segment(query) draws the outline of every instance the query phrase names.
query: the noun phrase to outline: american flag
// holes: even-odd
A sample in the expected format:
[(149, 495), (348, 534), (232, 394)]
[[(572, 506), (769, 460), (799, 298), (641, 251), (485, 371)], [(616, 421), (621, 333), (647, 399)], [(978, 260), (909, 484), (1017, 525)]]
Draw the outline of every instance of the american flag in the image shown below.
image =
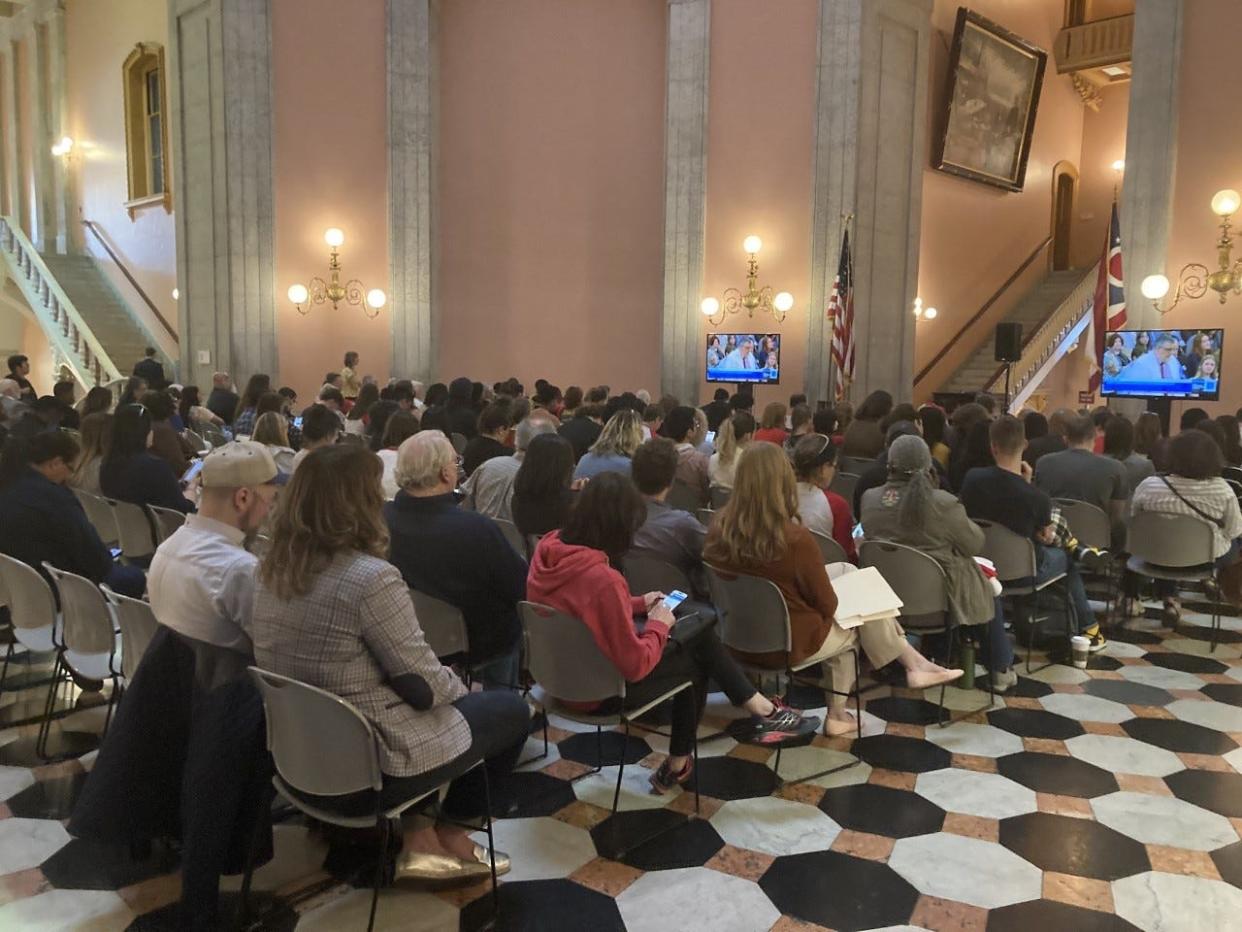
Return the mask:
[(1100, 384), (1102, 373), (1099, 368), (1099, 361), (1103, 358), (1106, 332), (1123, 328), (1127, 321), (1126, 307), (1122, 279), (1122, 259), (1118, 209), (1115, 201), (1112, 206), (1110, 226), (1106, 247), (1098, 266), (1097, 284), (1094, 296), (1091, 327), (1093, 339), (1086, 341), (1094, 352), (1089, 387), (1090, 392), (1097, 390)]
[(847, 230), (843, 235), (838, 271), (828, 304), (827, 314), (832, 323), (832, 358), (836, 373), (836, 401), (844, 400), (854, 373), (855, 362), (854, 313), (852, 267)]

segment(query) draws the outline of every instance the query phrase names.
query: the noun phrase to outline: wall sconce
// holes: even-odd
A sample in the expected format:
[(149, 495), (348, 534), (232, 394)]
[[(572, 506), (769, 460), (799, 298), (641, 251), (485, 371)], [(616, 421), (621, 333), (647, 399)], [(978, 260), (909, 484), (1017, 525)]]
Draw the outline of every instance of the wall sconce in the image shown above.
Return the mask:
[(1168, 295), (1171, 281), (1162, 274), (1151, 275), (1143, 279), (1140, 288), (1143, 295), (1152, 301), (1153, 307), (1163, 315), (1177, 306), (1183, 296), (1193, 299), (1203, 297), (1209, 289), (1217, 293), (1221, 304), (1225, 303), (1229, 292), (1242, 295), (1242, 258), (1235, 262), (1231, 258), (1233, 240), (1230, 219), (1242, 203), (1242, 198), (1236, 190), (1224, 189), (1216, 193), (1211, 200), (1211, 209), (1220, 219), (1220, 237), (1216, 244), (1218, 255), (1218, 269), (1211, 272), (1205, 264), (1189, 263), (1181, 269), (1172, 302), (1163, 308), (1158, 301)]
[(938, 310), (934, 307), (924, 307), (921, 297), (915, 297), (913, 304), (913, 314), (917, 321), (929, 320), (934, 320), (938, 315)]
[(335, 311), (342, 301), (353, 306), (360, 307), (368, 318), (376, 318), (387, 300), (386, 294), (379, 288), (367, 290), (361, 281), (353, 278), (342, 285), (340, 279), (339, 247), (344, 243), (344, 234), (339, 228), (329, 228), (324, 235), (325, 242), (330, 247), (329, 266), (329, 278), (327, 282), (317, 276), (311, 279), (308, 286), (297, 282), (288, 289), (287, 296), (301, 315), (308, 315), (311, 304), (331, 303)]
[(51, 150), (52, 155), (58, 157), (67, 157), (71, 155), (74, 147), (74, 140), (68, 136), (63, 136), (58, 142), (52, 145)]
[(762, 247), (762, 241), (758, 236), (750, 235), (743, 241), (743, 249), (748, 255), (747, 288), (745, 294), (736, 288), (725, 289), (723, 305), (717, 298), (709, 296), (701, 302), (701, 311), (713, 325), (718, 325), (724, 321), (726, 315), (739, 313), (744, 308), (752, 318), (756, 309), (771, 313), (776, 322), (783, 322), (788, 311), (793, 307), (794, 301), (792, 294), (782, 291), (773, 296), (771, 286), (765, 286), (761, 289), (757, 287), (758, 264), (756, 256)]

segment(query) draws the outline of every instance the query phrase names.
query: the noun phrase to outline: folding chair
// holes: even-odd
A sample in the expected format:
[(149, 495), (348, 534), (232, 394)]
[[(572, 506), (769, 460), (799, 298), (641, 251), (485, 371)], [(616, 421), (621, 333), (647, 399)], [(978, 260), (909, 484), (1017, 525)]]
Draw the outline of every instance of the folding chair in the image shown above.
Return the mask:
[[(922, 635), (945, 634), (945, 667), (949, 666), (953, 654), (954, 642), (960, 638), (959, 626), (954, 623), (950, 610), (947, 578), (943, 569), (935, 559), (912, 547), (888, 541), (868, 540), (859, 547), (859, 562), (862, 567), (873, 566), (878, 570), (903, 603), (900, 623), (906, 632)], [(955, 719), (945, 716), (944, 698), (947, 684), (942, 684), (940, 690), (938, 720), (942, 728)], [(989, 699), (987, 709), (995, 704), (994, 687), (989, 676)], [(969, 717), (979, 710), (974, 710), (959, 718)]]
[(843, 547), (834, 539), (815, 531), (810, 532), (820, 550), (824, 564), (849, 562), (848, 557)]
[[(370, 723), (353, 705), (330, 693), (288, 677), (251, 667), (247, 670), (261, 693), (266, 719), (267, 747), (275, 764), (274, 787), (293, 806), (315, 820), (348, 828), (379, 830), (378, 856), (368, 927), (373, 930), (379, 893), (388, 876), (388, 843), (392, 820), (413, 806), (441, 793), (448, 783), (416, 795), (385, 809), (381, 802), (382, 778), (377, 737)], [(369, 793), (374, 799), (373, 816), (343, 816), (325, 804), (307, 802), (302, 795), (343, 796), (358, 793)], [(487, 814), (485, 823), (491, 867), (493, 908), (498, 907), (496, 874), (489, 791), (484, 770)], [(254, 868), (248, 865), (243, 881), (243, 900), (249, 890)]]
[(158, 543), (165, 541), (178, 529), (186, 523), (186, 515), (179, 511), (159, 506), (147, 505), (157, 535)]
[(101, 584), (100, 588), (110, 609), (114, 627), (121, 632), (120, 671), (123, 680), (127, 682), (133, 678), (139, 664), (158, 628), (158, 622), (148, 602), (123, 595), (114, 591), (106, 584)]
[(718, 510), (724, 507), (728, 502), (732, 493), (731, 489), (719, 486), (711, 486), (709, 494), (711, 509)]
[(183, 432), (182, 436), (188, 441), (198, 455), (203, 456), (207, 455), (213, 449), (212, 444), (208, 442), (203, 436), (190, 428), (186, 428)]
[(837, 467), (837, 474), (846, 473), (856, 476), (860, 476), (866, 470), (878, 462), (877, 458), (867, 458), (847, 456), (838, 456)]
[[(1105, 551), (1112, 550), (1112, 531), (1110, 517), (1095, 504), (1069, 499), (1059, 498), (1054, 501), (1068, 525), (1072, 534), (1083, 545)], [(1112, 604), (1114, 600), (1115, 584), (1119, 581), (1112, 571), (1114, 560), (1110, 558), (1104, 576), (1106, 587), (1105, 618), (1110, 617)]]
[(61, 666), (68, 679), (84, 691), (100, 692), (108, 679), (112, 682), (103, 732), (107, 732), (119, 690), (121, 647), (113, 616), (100, 589), (88, 579), (57, 568), (45, 560), (43, 567), (52, 580), (60, 601), (63, 649)]
[(532, 558), (539, 543), (544, 535), (534, 534), (530, 534), (525, 536), (525, 556), (528, 561)]
[(153, 522), (142, 506), (127, 502), (105, 499), (113, 511), (118, 532), (118, 543), (125, 563), (133, 565), (144, 565), (155, 551), (156, 543)]
[(696, 513), (698, 520), (706, 527), (710, 528), (716, 518), (718, 511), (711, 508), (699, 508)]
[(631, 554), (625, 556), (623, 574), (633, 595), (640, 595), (654, 591), (667, 593), (677, 590), (688, 593), (693, 593), (693, 586), (689, 578), (679, 567), (654, 557)]
[(450, 442), (457, 454), (461, 455), (464, 451), (468, 441), (464, 434), (457, 432), (450, 433)]
[[(709, 564), (707, 568), (710, 587), (719, 622), (718, 629), (721, 642), (736, 654), (784, 654), (784, 669), (780, 670), (739, 661), (739, 665), (745, 672), (760, 677), (775, 673), (778, 678), (783, 674), (791, 681), (814, 686), (830, 693), (855, 699), (858, 738), (862, 738), (861, 675), (858, 645), (847, 647), (841, 653), (853, 654), (855, 678), (854, 689), (844, 692), (827, 686), (823, 680), (799, 675), (801, 671), (818, 664), (823, 659), (795, 664), (790, 661), (792, 642), (788, 606), (778, 587), (769, 580), (743, 574), (727, 576)], [(800, 778), (797, 782), (813, 779), (857, 765), (856, 761)], [(779, 746), (773, 768), (778, 778), (781, 750)]]
[(1076, 614), (1066, 586), (1067, 574), (1061, 573), (1037, 583), (1037, 561), (1033, 542), (1029, 539), (1021, 537), (1002, 525), (976, 519), (975, 523), (983, 529), (985, 537), (983, 555), (994, 564), (1002, 587), (1002, 597), (1014, 600), (1030, 598), (1032, 602), (1025, 666), (1028, 674), (1054, 665), (1051, 661), (1033, 670), (1031, 662), (1036, 629), (1046, 619), (1039, 616), (1041, 595), (1045, 592), (1051, 592), (1060, 598), (1064, 608), (1067, 626), (1066, 631), (1067, 643), (1076, 628)]
[[(614, 665), (600, 650), (587, 626), (580, 620), (545, 605), (525, 601), (518, 603), (525, 641), (527, 666), (536, 684), (530, 696), (545, 714), (544, 739), (547, 744), (546, 713), (552, 712), (574, 722), (595, 726), (597, 739), (597, 763), (594, 769), (579, 776), (575, 780), (600, 772), (603, 765), (602, 728), (622, 725), (627, 746), (632, 724), (641, 729), (663, 734), (636, 721), (645, 714), (684, 690), (694, 690), (689, 678), (637, 708), (625, 708), (628, 683)], [(619, 712), (584, 712), (575, 707), (581, 703), (600, 703), (615, 699)], [(623, 754), (619, 766), (611, 813), (617, 815), (625, 764)], [(615, 860), (638, 843), (650, 840), (650, 836), (611, 852), (605, 855)], [(692, 736), (692, 753), (696, 774), (698, 767), (698, 734)], [(696, 778), (695, 795), (695, 813), (699, 812), (699, 795)]]
[(668, 506), (675, 509), (686, 511), (693, 514), (704, 505), (699, 490), (679, 480), (675, 480), (665, 501)]
[[(1129, 526), (1127, 548), (1130, 556), (1126, 566), (1129, 571), (1145, 577), (1182, 583), (1218, 581), (1214, 553), (1214, 538), (1212, 525), (1196, 516), (1140, 511), (1132, 516)], [(1215, 651), (1221, 626), (1219, 602), (1213, 598), (1211, 652)]]
[[(463, 679), (468, 686), (472, 683), (475, 666), (495, 658), (476, 658), (471, 654), (468, 633), (462, 612), (450, 603), (411, 588), (409, 592), (415, 609), (415, 613), (428, 645), (439, 659), (463, 654), (465, 659), (462, 665)], [(516, 689), (518, 684), (508, 684)]]
[(837, 470), (829, 486), (829, 490), (839, 495), (848, 502), (853, 502), (855, 489), (860, 478), (859, 474)]
[(119, 536), (115, 514), (105, 499), (83, 490), (74, 488), (72, 491), (82, 505), (88, 519), (104, 544), (110, 547), (116, 546)]
[(491, 518), (500, 528), (505, 537), (516, 552), (524, 558), (527, 558), (527, 545), (523, 536), (512, 521), (506, 519), (496, 518)]

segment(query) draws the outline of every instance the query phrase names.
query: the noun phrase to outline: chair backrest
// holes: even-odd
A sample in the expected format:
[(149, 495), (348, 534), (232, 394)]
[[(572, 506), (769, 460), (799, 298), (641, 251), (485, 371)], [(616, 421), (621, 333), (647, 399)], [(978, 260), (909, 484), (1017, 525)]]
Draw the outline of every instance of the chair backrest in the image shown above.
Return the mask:
[(699, 490), (679, 480), (675, 480), (666, 499), (666, 503), (669, 507), (689, 512), (693, 514), (703, 505)]
[(788, 607), (778, 587), (767, 579), (742, 574), (726, 576), (709, 565), (707, 569), (713, 604), (717, 609), (720, 639), (727, 646), (735, 650), (750, 653), (788, 652), (792, 646)]
[(947, 579), (943, 569), (934, 558), (912, 547), (888, 541), (867, 540), (859, 548), (859, 565), (876, 567), (903, 603), (901, 619), (910, 628), (943, 627), (949, 606)]
[(632, 553), (624, 558), (624, 575), (632, 594), (639, 595), (654, 591), (669, 592), (679, 590), (688, 594), (693, 591), (692, 582), (681, 568), (663, 560), (650, 556), (636, 555)]
[(505, 537), (516, 552), (525, 558), (527, 555), (527, 544), (521, 533), (513, 522), (509, 520), (498, 518), (491, 519), (499, 526)]
[(469, 641), (464, 617), (459, 609), (447, 602), (411, 588), (410, 593), (419, 625), (429, 646), (438, 658), (469, 652)]
[(459, 455), (463, 453), (468, 441), (465, 435), (458, 432), (452, 432), (450, 436), (450, 441), (455, 451)]
[(811, 530), (812, 536), (820, 550), (824, 564), (833, 563), (848, 562), (848, 557), (843, 547), (833, 538)]
[(1071, 532), (1080, 543), (1086, 546), (1107, 550), (1111, 545), (1111, 523), (1108, 515), (1097, 506), (1087, 502), (1057, 498), (1054, 502), (1069, 526)]
[(296, 680), (251, 666), (247, 669), (261, 693), (266, 717), (267, 746), (279, 775), (286, 784), (304, 793), (329, 796), (381, 789), (382, 781), (376, 739), (371, 725), (354, 706), (329, 692)]
[(1242, 480), (1234, 479), (1235, 478), (1225, 477), (1225, 481), (1237, 498), (1242, 499)]
[(1224, 466), (1221, 472), (1222, 477), (1229, 481), (1235, 482), (1242, 485), (1242, 468), (1234, 466)]
[(176, 530), (184, 525), (186, 521), (186, 515), (178, 511), (159, 506), (148, 505), (157, 534), (159, 543), (169, 538)]
[(857, 476), (862, 474), (866, 469), (876, 464), (878, 459), (872, 458), (866, 458), (847, 456), (839, 456), (837, 464), (838, 475), (843, 472)]
[(536, 534), (528, 534), (525, 539), (525, 550), (523, 554), (529, 561), (533, 556), (541, 540), (544, 535)]
[(975, 521), (984, 530), (985, 540), (982, 555), (991, 561), (996, 568), (998, 579), (1003, 583), (1019, 580), (1032, 580), (1036, 575), (1036, 559), (1033, 542), (1016, 534), (1004, 526), (984, 520)]
[(855, 490), (860, 477), (856, 474), (837, 470), (829, 486), (829, 490), (842, 497), (848, 502), (852, 502)]
[(207, 455), (212, 449), (212, 445), (206, 441), (204, 437), (190, 428), (186, 428), (183, 432), (183, 436), (195, 451), (200, 455)]
[(111, 608), (114, 625), (120, 629), (122, 640), (122, 674), (127, 680), (132, 678), (139, 664), (158, 628), (158, 622), (149, 603), (117, 593), (104, 583), (99, 586)]
[(74, 488), (73, 492), (82, 505), (88, 519), (100, 537), (102, 542), (108, 545), (115, 545), (119, 537), (116, 518), (113, 511), (106, 500), (89, 492)]
[(96, 585), (88, 579), (57, 568), (45, 561), (43, 567), (52, 579), (59, 597), (62, 621), (62, 642), (67, 650), (77, 654), (112, 654), (115, 644), (113, 621), (102, 593)]
[(1196, 566), (1214, 562), (1213, 529), (1209, 523), (1197, 517), (1186, 515), (1139, 511), (1133, 515), (1129, 524), (1127, 550), (1132, 556), (1155, 565), (1174, 568)]
[(0, 583), (6, 595), (6, 601), (10, 610), (11, 622), (18, 640), (22, 640), (21, 633), (23, 629), (43, 629), (55, 626), (57, 616), (55, 599), (48, 583), (36, 570), (24, 563), (6, 555), (0, 554)]
[(153, 521), (141, 506), (131, 503), (106, 499), (114, 513), (118, 534), (119, 545), (125, 558), (132, 559), (150, 556), (155, 551), (155, 539), (153, 535)]
[(712, 486), (710, 489), (710, 502), (712, 510), (718, 510), (724, 506), (729, 500), (732, 493), (731, 489), (719, 486)]
[(696, 513), (698, 520), (706, 527), (710, 527), (715, 520), (718, 513), (717, 509), (709, 508), (699, 508)]
[(536, 682), (551, 695), (561, 700), (573, 702), (596, 702), (625, 694), (625, 681), (614, 665), (600, 650), (591, 632), (581, 620), (541, 604), (523, 601), (518, 605), (525, 637), (527, 667)]

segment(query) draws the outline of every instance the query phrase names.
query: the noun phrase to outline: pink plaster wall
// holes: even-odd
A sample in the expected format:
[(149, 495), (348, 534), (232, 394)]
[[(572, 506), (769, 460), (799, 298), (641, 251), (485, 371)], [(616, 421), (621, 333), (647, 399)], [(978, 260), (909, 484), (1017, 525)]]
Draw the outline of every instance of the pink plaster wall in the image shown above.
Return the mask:
[[(1242, 30), (1242, 6), (1234, 0), (1197, 0), (1184, 6), (1182, 66), (1179, 90), (1178, 145), (1172, 227), (1164, 272), (1175, 283), (1178, 271), (1188, 262), (1202, 262), (1216, 268), (1215, 240), (1219, 233), (1216, 218), (1209, 209), (1213, 193), (1226, 187), (1242, 191), (1242, 125), (1232, 114), (1225, 88), (1237, 88), (1237, 37)], [(1200, 405), (1214, 415), (1235, 412), (1242, 404), (1242, 297), (1232, 293), (1222, 306), (1212, 292), (1199, 300), (1183, 302), (1162, 320), (1167, 328), (1226, 327), (1221, 402)], [(1175, 425), (1181, 405), (1175, 404), (1173, 414)], [(1240, 256), (1240, 244), (1234, 248), (1234, 260)], [(1235, 228), (1242, 214), (1234, 216)], [(1130, 300), (1144, 300), (1135, 294)]]
[[(1064, 159), (1079, 164), (1083, 138), (1083, 106), (1068, 77), (1057, 75), (1051, 53), (1055, 36), (1063, 24), (1063, 0), (976, 0), (970, 7), (1049, 53), (1023, 192), (1012, 193), (927, 168), (924, 173), (918, 293), (926, 305), (938, 308), (938, 319), (918, 324), (915, 351), (916, 374), (958, 332), (990, 296), (1050, 232), (1053, 167)], [(984, 339), (990, 340), (995, 326), (1047, 271), (1049, 262), (1041, 256), (914, 390), (916, 398), (928, 398)], [(936, 0), (933, 14), (932, 67), (928, 167), (937, 137), (942, 133), (950, 47), (959, 0)]]
[(361, 371), (386, 382), (390, 360), (390, 308), (371, 321), (358, 308), (320, 306), (301, 317), (285, 295), (290, 284), (327, 276), (328, 248), (322, 239), (325, 229), (336, 226), (346, 234), (341, 259), (346, 278), (360, 277), (368, 289), (379, 287), (389, 293), (387, 211), (387, 113), (385, 55), (385, 4), (377, 2), (343, 4), (332, 0), (273, 0), (271, 7), (274, 190), (277, 329), (281, 384), (291, 385), (308, 404), (321, 386), (324, 373), (340, 369), (345, 350), (358, 351)]
[(1127, 82), (1102, 89), (1103, 101), (1098, 112), (1084, 109), (1082, 151), (1078, 166), (1080, 176), (1075, 215), (1075, 223), (1071, 238), (1072, 260), (1075, 267), (1088, 268), (1099, 261), (1106, 238), (1115, 185), (1120, 180), (1111, 167), (1114, 161), (1125, 157), (1130, 86)]
[(664, 123), (666, 0), (582, 3), (577, 0), (456, 0), (441, 6), (440, 59), (437, 298), (441, 323), (437, 376), (445, 380), (463, 374), (488, 383), (515, 375), (529, 387), (541, 375), (562, 386), (607, 383), (615, 389), (659, 388), (663, 245), (663, 127)]
[[(719, 297), (727, 287), (745, 288), (746, 257), (741, 241), (752, 232), (762, 238), (759, 284), (793, 293), (795, 305), (781, 325), (767, 315), (749, 320), (743, 311), (715, 328), (702, 319), (700, 332), (779, 332), (782, 338), (780, 386), (755, 389), (757, 408), (803, 390), (806, 359), (806, 314), (824, 312), (809, 306), (811, 269), (810, 234), (812, 215), (818, 12), (817, 0), (786, 0), (780, 3), (755, 3), (748, 0), (714, 0), (711, 11), (706, 230), (704, 292)], [(700, 382), (700, 400), (709, 399), (715, 386)]]

